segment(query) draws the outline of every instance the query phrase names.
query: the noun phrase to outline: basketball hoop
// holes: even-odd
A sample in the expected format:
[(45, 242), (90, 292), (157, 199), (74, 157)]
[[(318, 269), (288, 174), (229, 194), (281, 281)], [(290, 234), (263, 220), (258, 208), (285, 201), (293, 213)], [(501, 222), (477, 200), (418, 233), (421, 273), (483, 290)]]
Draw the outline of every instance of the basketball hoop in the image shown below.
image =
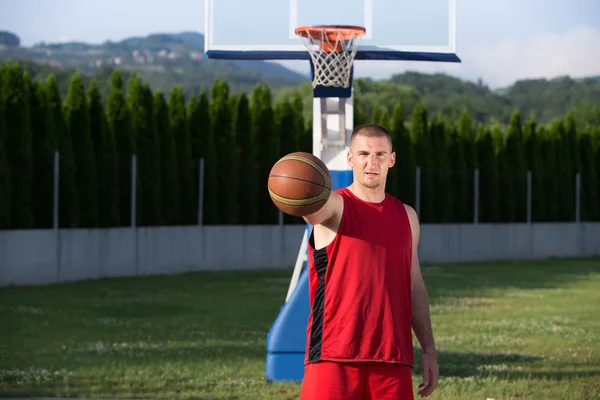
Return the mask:
[(358, 47), (358, 43), (366, 31), (365, 27), (340, 25), (312, 26), (298, 26), (294, 32), (302, 38), (313, 62), (314, 73), (313, 84), (313, 88), (320, 86), (340, 87), (348, 88), (350, 83), (350, 75), (353, 63)]

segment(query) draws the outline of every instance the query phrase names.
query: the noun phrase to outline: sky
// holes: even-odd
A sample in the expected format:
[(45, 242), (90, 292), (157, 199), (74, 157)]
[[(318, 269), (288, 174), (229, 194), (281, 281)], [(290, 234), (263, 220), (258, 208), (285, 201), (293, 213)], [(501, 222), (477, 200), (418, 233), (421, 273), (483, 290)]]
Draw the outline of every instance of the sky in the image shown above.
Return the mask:
[[(600, 0), (457, 0), (457, 53), (463, 62), (459, 64), (408, 62), (356, 62), (355, 76), (382, 79), (405, 71), (442, 72), (475, 82), (479, 79), (492, 88), (505, 87), (520, 79), (551, 78), (567, 75), (581, 77), (600, 74)], [(40, 42), (57, 42), (70, 40), (99, 43), (109, 40), (117, 41), (132, 36), (140, 36), (160, 32), (204, 31), (204, 0), (0, 0), (0, 30), (8, 30), (17, 34), (25, 47)], [(306, 62), (284, 62), (287, 67), (306, 73)], [(265, 17), (264, 9), (256, 7), (254, 18)], [(246, 5), (250, 0), (235, 0)], [(254, 29), (266, 29), (262, 23)], [(248, 14), (248, 21), (254, 16)]]

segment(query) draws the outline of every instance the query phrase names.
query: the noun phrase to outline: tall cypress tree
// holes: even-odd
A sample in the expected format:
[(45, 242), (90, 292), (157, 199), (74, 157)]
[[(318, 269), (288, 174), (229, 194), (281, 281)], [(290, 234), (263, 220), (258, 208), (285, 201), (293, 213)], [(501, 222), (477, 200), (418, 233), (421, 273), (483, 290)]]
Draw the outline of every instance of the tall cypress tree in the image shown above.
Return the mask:
[(26, 229), (34, 227), (34, 221), (32, 207), (32, 181), (33, 175), (32, 152), (32, 137), (30, 117), (29, 92), (28, 83), (29, 77), (22, 70), (18, 63), (10, 62), (5, 64), (0, 85), (0, 106), (3, 110), (6, 130), (5, 139), (5, 150), (8, 156), (9, 169), (11, 174), (10, 179), (12, 184), (11, 197), (11, 227), (19, 229)]
[(523, 139), (521, 113), (515, 109), (511, 117), (505, 142), (507, 161), (509, 166), (507, 166), (510, 176), (514, 199), (514, 214), (511, 221), (520, 222), (526, 221), (527, 213), (527, 172)]
[(550, 222), (555, 222), (560, 220), (560, 203), (559, 199), (561, 194), (560, 190), (561, 182), (559, 176), (559, 170), (557, 164), (558, 157), (557, 156), (559, 144), (558, 138), (551, 132), (542, 126), (539, 130), (539, 136), (542, 141), (544, 172), (544, 185), (546, 216), (546, 220)]
[(230, 102), (229, 101), (229, 88), (225, 80), (221, 80), (215, 81), (211, 90), (210, 112), (212, 128), (216, 139), (217, 146), (219, 179), (225, 183), (219, 187), (218, 199), (219, 205), (219, 222), (223, 224), (233, 224), (237, 223), (238, 217), (238, 209), (239, 205), (237, 201), (238, 175), (237, 159), (235, 155), (236, 149), (235, 135), (233, 127)]
[(495, 145), (493, 136), (488, 127), (480, 124), (477, 131), (477, 135), (475, 139), (475, 147), (478, 161), (479, 179), (479, 203), (478, 218), (480, 222), (487, 223), (492, 223), (500, 221), (500, 199), (497, 162)]
[[(5, 122), (3, 107), (0, 105), (0, 189), (0, 230), (8, 230), (11, 226), (11, 194), (12, 190), (11, 183), (11, 177), (6, 144), (8, 132)], [(4, 72), (3, 68), (0, 64), (0, 82), (2, 82), (2, 76)]]
[(473, 218), (473, 209), (470, 207), (473, 203), (473, 185), (474, 177), (473, 173), (467, 173), (467, 167), (464, 153), (465, 149), (463, 140), (463, 136), (459, 133), (459, 129), (453, 127), (449, 129), (448, 148), (448, 152), (450, 161), (451, 181), (453, 196), (453, 222), (472, 222)]
[[(394, 150), (396, 154), (396, 164), (390, 171), (390, 180), (396, 182), (397, 197), (404, 203), (409, 205), (414, 208), (416, 199), (416, 164), (414, 144), (410, 136), (410, 132), (405, 125), (404, 109), (401, 102), (397, 102), (393, 113), (390, 127), (392, 136), (395, 140)], [(392, 191), (394, 187), (392, 183)]]
[(176, 85), (170, 93), (168, 104), (170, 127), (174, 137), (177, 154), (179, 189), (179, 201), (181, 213), (180, 224), (196, 224), (195, 218), (197, 206), (197, 196), (194, 189), (193, 174), (194, 165), (191, 159), (191, 145), (184, 92), (182, 85)]
[(139, 160), (140, 170), (146, 172), (139, 175), (140, 186), (139, 191), (138, 209), (142, 211), (140, 215), (140, 223), (147, 225), (158, 225), (162, 222), (161, 186), (162, 182), (160, 164), (160, 146), (154, 114), (153, 94), (147, 82), (142, 85), (142, 102), (147, 121), (138, 140), (137, 147), (137, 152), (139, 156)]
[[(281, 154), (288, 154), (298, 150), (300, 135), (296, 132), (297, 126), (293, 108), (289, 100), (285, 99), (282, 102), (278, 103), (275, 109), (276, 117), (276, 125), (281, 146), (280, 149)], [(292, 223), (297, 222), (298, 218), (285, 214), (283, 214), (284, 223)]]
[(48, 104), (47, 105), (50, 113), (59, 151), (59, 223), (61, 227), (80, 227), (80, 204), (76, 180), (76, 174), (77, 170), (74, 153), (73, 146), (67, 126), (63, 110), (63, 104), (56, 79), (54, 75), (50, 75), (45, 82), (45, 87)]
[(240, 206), (239, 213), (239, 220), (241, 224), (249, 225), (258, 223), (258, 216), (257, 203), (258, 197), (257, 188), (259, 183), (258, 176), (258, 165), (256, 155), (256, 146), (254, 133), (251, 126), (251, 120), (248, 96), (244, 93), (241, 93), (237, 102), (236, 121), (237, 151), (239, 184), (237, 193)]
[(179, 201), (179, 185), (177, 163), (177, 154), (175, 142), (169, 121), (169, 116), (167, 103), (163, 94), (160, 90), (154, 93), (153, 108), (154, 117), (160, 148), (160, 159), (162, 224), (167, 225), (174, 225), (179, 223), (181, 213)]
[(64, 105), (65, 115), (70, 138), (72, 142), (75, 156), (75, 161), (77, 170), (76, 175), (76, 180), (79, 198), (79, 203), (81, 207), (81, 227), (97, 227), (98, 217), (97, 171), (96, 167), (94, 153), (90, 131), (90, 122), (86, 94), (81, 75), (80, 73), (75, 73), (71, 81)]
[(554, 118), (550, 126), (550, 131), (552, 136), (557, 142), (557, 174), (555, 175), (558, 182), (559, 197), (557, 199), (559, 203), (558, 207), (559, 217), (560, 221), (575, 221), (575, 169), (573, 163), (573, 153), (571, 150), (571, 141), (567, 136), (565, 130), (565, 125), (563, 120), (559, 118)]
[(475, 170), (478, 164), (477, 151), (475, 147), (475, 138), (477, 134), (472, 117), (467, 109), (463, 109), (459, 123), (458, 132), (459, 140), (462, 145), (462, 149), (455, 148), (455, 153), (458, 158), (461, 152), (464, 162), (457, 161), (457, 179), (464, 180), (464, 189), (456, 189), (463, 194), (465, 200), (464, 207), (457, 203), (457, 214), (463, 216), (459, 219), (468, 222), (472, 221), (474, 212), (475, 178)]
[(112, 132), (109, 128), (103, 104), (103, 100), (96, 80), (92, 79), (88, 91), (89, 114), (90, 124), (90, 133), (98, 172), (97, 176), (98, 184), (98, 225), (103, 227), (119, 226), (119, 189), (117, 169), (118, 162), (116, 152), (116, 145)]
[(581, 221), (596, 221), (600, 220), (600, 200), (598, 187), (600, 184), (594, 163), (595, 153), (597, 150), (593, 138), (592, 127), (588, 127), (585, 131), (578, 134), (579, 156), (581, 171), (581, 198)]
[(257, 86), (252, 93), (251, 104), (251, 110), (253, 133), (257, 139), (257, 158), (259, 167), (258, 188), (258, 196), (259, 223), (266, 224), (273, 224), (277, 223), (278, 217), (278, 210), (273, 204), (268, 194), (267, 185), (269, 173), (273, 165), (281, 156), (278, 137), (275, 129), (274, 116), (274, 111), (272, 105), (271, 92), (267, 86)]
[(52, 227), (53, 217), (53, 197), (54, 187), (53, 183), (54, 167), (54, 154), (57, 149), (57, 146), (52, 115), (48, 107), (47, 95), (43, 83), (35, 81), (30, 81), (30, 109), (32, 133), (33, 171), (32, 198), (34, 214), (35, 227), (46, 229)]
[(514, 187), (513, 170), (510, 165), (511, 159), (506, 143), (506, 138), (500, 126), (494, 126), (492, 133), (494, 137), (496, 148), (496, 154), (498, 170), (500, 198), (500, 222), (516, 222), (516, 203)]
[(533, 222), (545, 221), (546, 217), (546, 213), (544, 187), (545, 178), (543, 160), (542, 139), (538, 133), (537, 124), (533, 115), (532, 115), (525, 124), (523, 130), (525, 152), (526, 154), (526, 164), (527, 170), (531, 172), (531, 210), (532, 214), (531, 217)]
[(435, 176), (433, 160), (433, 154), (428, 122), (427, 110), (424, 104), (420, 102), (413, 108), (411, 127), (411, 134), (412, 140), (415, 145), (417, 166), (420, 168), (420, 193), (421, 221), (425, 223), (430, 223), (435, 222), (435, 209), (436, 205), (435, 198)]
[(108, 124), (115, 141), (117, 158), (118, 159), (117, 170), (119, 186), (117, 192), (119, 199), (119, 213), (121, 225), (130, 225), (131, 205), (131, 162), (134, 146), (133, 138), (131, 132), (130, 117), (123, 88), (123, 82), (119, 71), (115, 69), (112, 73), (110, 79), (110, 85), (111, 87), (107, 101), (106, 112)]
[(430, 193), (441, 200), (436, 202), (434, 221), (440, 223), (448, 223), (453, 222), (454, 216), (454, 206), (455, 199), (452, 186), (453, 180), (453, 175), (451, 169), (451, 160), (449, 154), (449, 139), (452, 134), (446, 132), (446, 126), (441, 115), (437, 114), (431, 123), (430, 131), (431, 136), (433, 168), (432, 169), (435, 194)]
[(195, 112), (191, 119), (196, 125), (193, 129), (194, 133), (193, 148), (195, 158), (204, 160), (203, 204), (203, 223), (210, 225), (214, 225), (219, 223), (219, 192), (220, 188), (219, 181), (219, 161), (217, 150), (216, 132), (213, 128), (210, 116), (210, 103), (206, 93), (203, 91), (198, 94)]

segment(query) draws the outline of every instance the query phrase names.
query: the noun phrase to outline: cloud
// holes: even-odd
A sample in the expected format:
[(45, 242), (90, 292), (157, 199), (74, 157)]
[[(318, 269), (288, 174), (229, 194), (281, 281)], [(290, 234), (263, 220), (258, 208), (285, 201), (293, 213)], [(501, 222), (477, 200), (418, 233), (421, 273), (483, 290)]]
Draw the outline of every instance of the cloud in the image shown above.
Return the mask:
[(458, 47), (458, 54), (462, 61), (462, 64), (453, 64), (410, 62), (356, 62), (355, 73), (357, 77), (369, 76), (376, 79), (385, 79), (396, 73), (401, 73), (408, 70), (430, 73), (442, 72), (468, 80), (475, 81), (480, 78), (491, 87), (500, 87), (509, 85), (520, 79), (551, 78), (567, 75), (578, 77), (593, 75), (600, 75), (600, 29), (581, 25), (561, 34), (539, 34), (518, 40), (505, 40), (494, 43), (482, 43)]

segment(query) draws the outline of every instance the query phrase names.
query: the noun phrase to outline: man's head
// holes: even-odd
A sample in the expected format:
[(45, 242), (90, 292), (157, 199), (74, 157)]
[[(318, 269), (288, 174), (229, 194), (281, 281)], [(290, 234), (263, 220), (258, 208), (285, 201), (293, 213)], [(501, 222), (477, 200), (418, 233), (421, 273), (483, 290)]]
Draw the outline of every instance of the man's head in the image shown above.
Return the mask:
[(364, 187), (371, 189), (377, 188), (385, 184), (388, 171), (395, 163), (395, 154), (392, 150), (392, 142), (390, 133), (387, 129), (380, 125), (374, 124), (366, 124), (356, 127), (352, 133), (350, 144), (350, 150), (347, 156), (348, 162), (353, 168), (355, 180)]

